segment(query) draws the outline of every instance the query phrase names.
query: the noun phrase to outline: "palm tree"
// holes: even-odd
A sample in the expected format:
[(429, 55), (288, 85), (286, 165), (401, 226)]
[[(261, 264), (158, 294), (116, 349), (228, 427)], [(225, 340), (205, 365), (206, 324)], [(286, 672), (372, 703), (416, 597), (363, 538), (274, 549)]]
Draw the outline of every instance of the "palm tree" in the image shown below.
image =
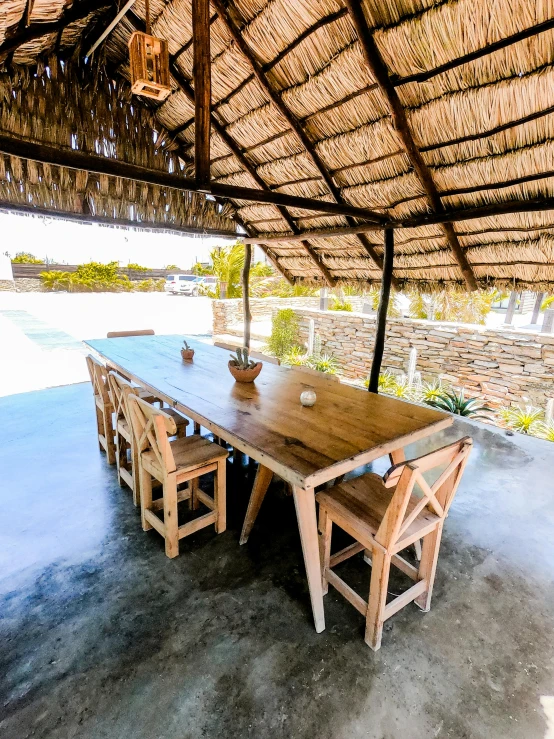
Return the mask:
[(210, 253), (210, 258), (213, 265), (213, 274), (218, 278), (218, 284), (221, 282), (227, 282), (227, 287), (226, 294), (227, 298), (236, 298), (242, 296), (241, 275), (245, 259), (245, 252), (244, 245), (236, 243), (231, 246), (215, 248)]

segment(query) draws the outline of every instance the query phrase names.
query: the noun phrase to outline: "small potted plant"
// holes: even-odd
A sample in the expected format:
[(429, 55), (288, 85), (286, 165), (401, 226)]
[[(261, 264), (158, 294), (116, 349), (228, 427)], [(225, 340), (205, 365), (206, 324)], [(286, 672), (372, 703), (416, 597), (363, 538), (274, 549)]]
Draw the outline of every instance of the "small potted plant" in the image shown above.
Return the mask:
[(181, 348), (181, 353), (183, 360), (189, 361), (193, 359), (194, 355), (194, 349), (189, 346), (186, 340), (184, 340), (183, 343), (183, 348)]
[(259, 374), (263, 366), (261, 362), (254, 362), (249, 359), (249, 353), (247, 348), (236, 348), (236, 355), (231, 355), (231, 359), (228, 364), (231, 373), (236, 381), (241, 382), (253, 382)]

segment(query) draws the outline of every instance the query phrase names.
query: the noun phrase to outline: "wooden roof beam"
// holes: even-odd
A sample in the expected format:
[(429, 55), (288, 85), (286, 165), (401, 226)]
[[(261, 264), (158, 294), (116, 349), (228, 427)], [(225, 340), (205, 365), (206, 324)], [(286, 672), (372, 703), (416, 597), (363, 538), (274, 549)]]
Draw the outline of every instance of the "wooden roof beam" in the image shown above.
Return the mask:
[[(340, 191), (312, 142), (299, 121), (288, 108), (278, 93), (269, 81), (260, 62), (256, 58), (221, 0), (211, 0), (220, 18), (225, 24), (234, 42), (248, 60), (259, 83), (273, 105), (277, 108), (299, 140), (302, 145), (312, 160), (336, 202), (341, 203), (345, 202)], [(368, 240), (362, 236), (356, 235), (365, 251), (379, 269), (383, 269), (383, 261)], [(375, 220), (384, 224), (385, 217), (379, 216)], [(349, 225), (353, 226), (355, 222), (347, 217)]]
[(104, 8), (107, 9), (112, 5), (108, 0), (83, 0), (83, 2), (74, 5), (64, 12), (58, 20), (52, 22), (42, 23), (35, 23), (18, 32), (10, 38), (6, 39), (0, 47), (0, 56), (14, 52), (21, 46), (33, 40), (40, 38), (44, 36), (62, 31), (69, 25), (74, 22), (85, 18), (92, 13)]
[[(202, 192), (195, 180), (190, 178), (160, 170), (141, 166), (52, 144), (40, 143), (0, 133), (0, 152), (7, 154), (48, 164), (87, 171), (191, 192)], [(353, 210), (358, 218), (364, 218), (364, 210), (352, 206), (348, 208), (334, 203), (287, 195), (266, 190), (214, 183), (212, 187), (212, 195), (224, 198), (264, 203), (278, 206), (320, 211), (343, 215), (345, 210)]]
[(206, 191), (210, 191), (210, 145), (211, 123), (211, 65), (210, 42), (210, 13), (209, 0), (192, 0), (192, 16), (194, 64), (194, 84), (195, 124), (195, 147), (194, 151), (195, 171), (195, 178), (198, 186)]
[[(393, 124), (401, 140), (412, 165), (419, 180), (427, 195), (429, 203), (434, 212), (441, 213), (445, 210), (429, 169), (424, 161), (420, 152), (416, 145), (407, 120), (406, 114), (392, 83), (387, 69), (382, 59), (376, 44), (370, 32), (362, 7), (359, 0), (345, 0), (358, 35), (366, 63), (388, 103), (390, 108)], [(477, 289), (477, 282), (451, 223), (447, 222), (443, 224), (445, 234), (468, 287), (472, 291)]]

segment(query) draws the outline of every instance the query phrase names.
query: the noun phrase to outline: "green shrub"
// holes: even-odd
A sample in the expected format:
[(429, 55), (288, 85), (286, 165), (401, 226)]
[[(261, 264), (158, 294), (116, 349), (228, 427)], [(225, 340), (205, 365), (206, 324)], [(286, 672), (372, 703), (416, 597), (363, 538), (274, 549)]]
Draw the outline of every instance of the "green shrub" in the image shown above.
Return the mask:
[(135, 289), (142, 291), (162, 291), (165, 283), (164, 279), (157, 280), (149, 279), (134, 283), (125, 275), (119, 274), (117, 261), (106, 264), (91, 262), (78, 266), (75, 272), (66, 272), (57, 270), (45, 271), (40, 274), (44, 287), (48, 290), (65, 290), (69, 292), (129, 292)]
[(180, 269), (177, 265), (173, 264), (169, 265), (166, 265), (165, 269), (177, 272), (181, 271), (180, 270)]
[(143, 292), (164, 292), (165, 281), (163, 278), (157, 279), (150, 278), (133, 283), (133, 288), (138, 291)]
[(12, 263), (27, 264), (44, 264), (44, 260), (36, 257), (30, 253), (24, 252), (18, 252), (15, 256), (11, 261)]
[(342, 301), (336, 299), (329, 304), (329, 310), (336, 311), (341, 311), (352, 312), (353, 308), (352, 303), (346, 300)]
[(273, 355), (279, 358), (284, 357), (300, 347), (299, 332), (299, 320), (297, 315), (293, 309), (280, 309), (274, 316), (272, 322), (272, 330), (267, 345), (267, 350)]
[[(230, 246), (212, 250), (210, 253), (210, 258), (213, 264), (212, 274), (218, 278), (218, 288), (220, 282), (227, 282), (226, 296), (228, 299), (242, 297), (242, 292), (241, 277), (245, 259), (245, 252), (244, 245), (237, 243)], [(219, 288), (218, 290), (209, 292), (210, 297), (219, 297)]]
[(135, 271), (140, 271), (144, 272), (149, 271), (149, 268), (140, 265), (136, 263), (131, 263), (127, 264), (127, 269)]
[(543, 300), (540, 311), (544, 311), (551, 307), (554, 307), (554, 295), (551, 296), (547, 297)]
[(269, 264), (262, 262), (258, 262), (251, 266), (250, 273), (250, 277), (270, 277), (274, 275), (274, 269)]
[(417, 291), (412, 290), (409, 294), (410, 301), (409, 308), (410, 317), (416, 319), (431, 319), (441, 321), (448, 321), (468, 323), (485, 324), (486, 318), (491, 309), (492, 304), (503, 296), (495, 289), (490, 290), (477, 290), (470, 293), (457, 290), (444, 290), (432, 295), (425, 295)]

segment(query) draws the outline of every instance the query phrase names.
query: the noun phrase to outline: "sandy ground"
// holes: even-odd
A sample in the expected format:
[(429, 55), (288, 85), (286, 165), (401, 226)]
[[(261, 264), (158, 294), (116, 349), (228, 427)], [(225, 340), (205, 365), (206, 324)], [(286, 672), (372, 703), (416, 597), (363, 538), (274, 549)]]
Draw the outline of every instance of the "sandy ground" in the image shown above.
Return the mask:
[(207, 298), (189, 298), (158, 293), (132, 294), (0, 293), (0, 396), (85, 381), (88, 377), (84, 357), (88, 352), (81, 340), (104, 337), (108, 330), (121, 330), (139, 328), (151, 328), (162, 334), (174, 333), (203, 335), (211, 333), (212, 323), (211, 301)]

